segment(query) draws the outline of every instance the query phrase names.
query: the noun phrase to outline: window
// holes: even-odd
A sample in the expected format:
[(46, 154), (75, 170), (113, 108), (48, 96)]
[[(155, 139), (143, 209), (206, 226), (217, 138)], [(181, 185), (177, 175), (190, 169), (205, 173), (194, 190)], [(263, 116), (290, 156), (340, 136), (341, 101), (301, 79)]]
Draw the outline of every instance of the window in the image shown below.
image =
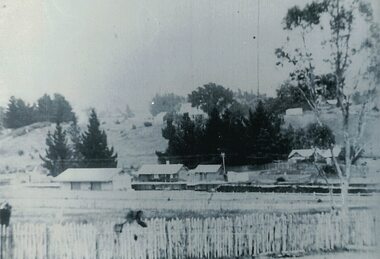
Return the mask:
[(91, 190), (101, 190), (101, 183), (97, 182), (92, 182), (91, 185)]
[(78, 182), (71, 182), (71, 190), (80, 190), (81, 188), (81, 184)]

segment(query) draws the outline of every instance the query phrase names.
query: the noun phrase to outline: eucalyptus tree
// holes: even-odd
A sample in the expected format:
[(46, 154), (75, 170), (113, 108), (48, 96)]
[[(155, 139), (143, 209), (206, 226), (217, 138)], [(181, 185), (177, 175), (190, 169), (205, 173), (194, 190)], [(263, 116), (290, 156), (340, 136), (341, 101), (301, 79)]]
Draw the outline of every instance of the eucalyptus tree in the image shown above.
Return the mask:
[[(290, 82), (296, 86), (316, 116), (318, 122), (322, 127), (323, 121), (321, 117), (322, 105), (326, 99), (335, 98), (342, 121), (341, 130), (344, 136), (344, 165), (340, 164), (336, 158), (338, 154), (334, 154), (332, 144), (330, 148), (334, 163), (340, 179), (341, 189), (342, 207), (347, 210), (347, 201), (348, 187), (351, 175), (351, 165), (363, 151), (365, 147), (363, 136), (366, 124), (366, 118), (370, 109), (376, 93), (376, 89), (380, 82), (380, 33), (379, 26), (374, 17), (371, 4), (361, 0), (326, 0), (309, 2), (302, 8), (295, 6), (289, 8), (283, 21), (284, 29), (287, 33), (286, 41), (283, 46), (275, 50), (278, 59), (277, 66), (286, 66), (290, 68)], [(363, 97), (357, 119), (353, 117), (352, 102), (352, 96), (359, 91)], [(320, 77), (321, 74), (329, 74), (329, 80)]]

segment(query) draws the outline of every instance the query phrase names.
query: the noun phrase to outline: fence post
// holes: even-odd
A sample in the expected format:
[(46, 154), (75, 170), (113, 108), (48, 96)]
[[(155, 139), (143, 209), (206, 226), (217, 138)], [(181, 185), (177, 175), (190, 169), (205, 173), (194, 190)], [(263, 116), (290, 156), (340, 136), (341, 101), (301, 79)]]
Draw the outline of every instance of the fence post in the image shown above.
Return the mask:
[(49, 231), (48, 226), (45, 226), (45, 253), (46, 259), (50, 258), (49, 257), (49, 233), (48, 233)]
[(99, 259), (99, 238), (98, 234), (96, 234), (95, 239), (95, 248), (96, 252), (95, 250), (95, 255), (96, 259)]

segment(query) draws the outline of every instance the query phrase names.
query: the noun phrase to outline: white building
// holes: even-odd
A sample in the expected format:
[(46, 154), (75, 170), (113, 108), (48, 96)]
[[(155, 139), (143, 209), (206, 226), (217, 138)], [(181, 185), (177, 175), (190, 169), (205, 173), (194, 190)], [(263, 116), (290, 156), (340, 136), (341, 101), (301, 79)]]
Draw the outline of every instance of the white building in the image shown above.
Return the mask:
[(186, 170), (183, 164), (146, 164), (141, 166), (141, 168), (137, 171), (137, 175), (138, 181), (143, 182), (178, 182), (180, 179), (180, 173), (181, 175), (186, 172)]
[(246, 172), (237, 172), (229, 171), (227, 174), (227, 181), (230, 183), (245, 183), (249, 182), (249, 174)]
[[(327, 163), (328, 164), (332, 164), (332, 157), (331, 150), (329, 149), (318, 149), (311, 148), (313, 149), (298, 149), (292, 150), (290, 154), (288, 156), (288, 160), (292, 162), (295, 162), (309, 160), (316, 158), (318, 162), (319, 161), (322, 161)], [(341, 147), (336, 145), (333, 149), (333, 153), (335, 157), (338, 157), (341, 152)]]
[(294, 162), (300, 161), (307, 160), (311, 159), (314, 155), (314, 149), (294, 149), (296, 150), (292, 150), (290, 154), (288, 156), (288, 160)]
[(193, 170), (189, 171), (190, 180), (195, 182), (202, 181), (206, 181), (223, 180), (223, 169), (221, 165), (219, 164), (214, 164), (202, 165), (203, 164), (199, 165), (195, 168)]
[(187, 113), (188, 114), (190, 118), (194, 119), (201, 118), (206, 118), (208, 117), (206, 113), (200, 109), (196, 107), (192, 107), (191, 103), (185, 103), (183, 104), (182, 104), (180, 109), (179, 114), (183, 114)]
[(66, 170), (56, 177), (55, 177), (54, 181), (61, 184), (62, 189), (71, 190), (131, 190), (131, 176), (128, 174), (123, 172), (122, 168), (71, 168)]
[(292, 109), (288, 109), (286, 110), (286, 114), (287, 116), (302, 115), (303, 113), (303, 109), (301, 108), (290, 108)]

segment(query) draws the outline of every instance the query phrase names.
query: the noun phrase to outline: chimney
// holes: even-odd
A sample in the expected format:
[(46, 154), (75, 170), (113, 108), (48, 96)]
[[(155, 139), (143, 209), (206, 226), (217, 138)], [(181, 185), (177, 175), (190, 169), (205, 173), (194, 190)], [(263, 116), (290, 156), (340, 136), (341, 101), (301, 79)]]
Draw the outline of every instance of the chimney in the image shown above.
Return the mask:
[(166, 165), (169, 165), (170, 163), (170, 161), (168, 160), (166, 160)]

